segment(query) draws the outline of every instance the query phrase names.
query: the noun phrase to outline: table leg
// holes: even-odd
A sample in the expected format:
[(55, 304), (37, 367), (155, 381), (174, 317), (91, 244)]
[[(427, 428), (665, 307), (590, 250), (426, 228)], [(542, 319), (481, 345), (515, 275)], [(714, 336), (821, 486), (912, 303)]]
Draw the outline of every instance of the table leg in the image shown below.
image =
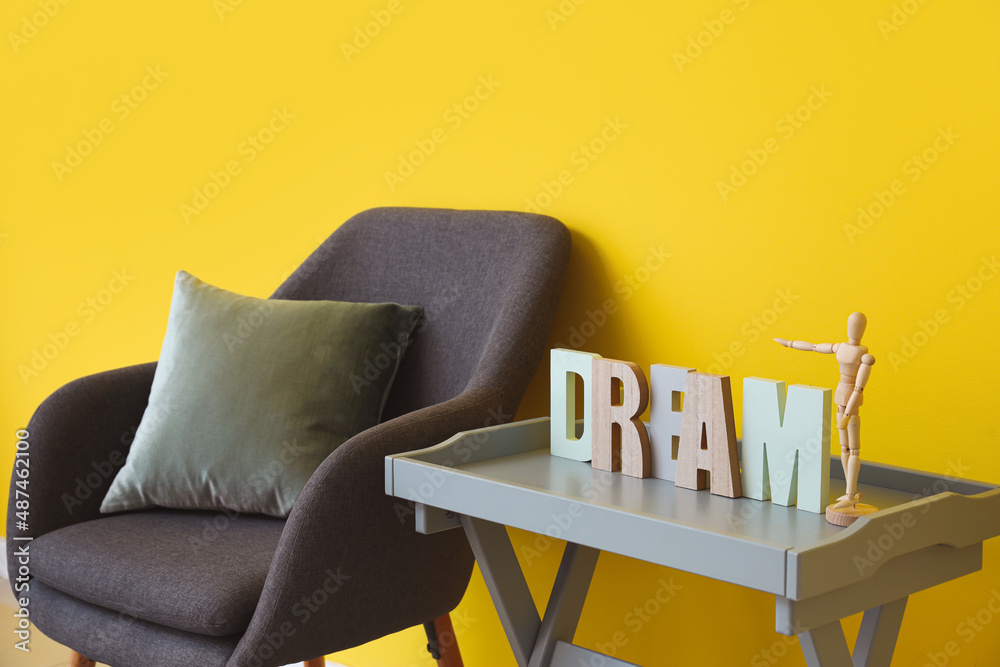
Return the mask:
[(803, 632), (798, 636), (808, 667), (853, 667), (851, 655), (840, 622), (836, 621), (824, 626)]
[(841, 623), (836, 621), (815, 629), (808, 630), (798, 635), (807, 664), (811, 667), (889, 667), (901, 625), (907, 601), (907, 597), (867, 610), (864, 615), (853, 655), (848, 650)]
[(558, 641), (572, 643), (600, 552), (596, 549), (572, 543), (566, 543), (559, 570), (545, 612), (535, 646), (530, 658), (529, 667), (549, 667)]
[(513, 651), (518, 667), (527, 667), (539, 632), (541, 621), (506, 531), (503, 525), (463, 515), (460, 519)]
[(897, 640), (908, 598), (904, 597), (900, 599), (869, 610), (865, 612), (853, 656), (854, 667), (889, 667)]

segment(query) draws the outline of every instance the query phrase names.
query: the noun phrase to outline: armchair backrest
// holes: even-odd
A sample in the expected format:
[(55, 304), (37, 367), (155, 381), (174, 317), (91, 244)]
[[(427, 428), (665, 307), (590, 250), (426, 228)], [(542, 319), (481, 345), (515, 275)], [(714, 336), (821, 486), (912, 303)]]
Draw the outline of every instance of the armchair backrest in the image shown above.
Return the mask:
[(425, 307), (425, 317), (404, 356), (383, 415), (384, 420), (455, 397), (467, 389), (484, 387), (495, 390), (502, 398), (503, 412), (513, 414), (543, 354), (569, 257), (570, 234), (556, 219), (527, 213), (408, 208), (378, 208), (362, 212), (344, 223), (278, 288), (271, 298), (309, 300), (322, 299), (358, 302), (394, 302)]

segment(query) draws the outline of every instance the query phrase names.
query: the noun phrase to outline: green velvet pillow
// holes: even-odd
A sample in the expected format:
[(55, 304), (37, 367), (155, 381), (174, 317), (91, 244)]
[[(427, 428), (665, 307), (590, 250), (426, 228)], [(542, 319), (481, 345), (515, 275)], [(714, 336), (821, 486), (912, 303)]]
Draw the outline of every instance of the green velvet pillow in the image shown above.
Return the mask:
[(328, 454), (350, 437), (377, 424), (411, 332), (422, 314), (422, 308), (391, 303), (373, 304), (326, 301), (268, 300), (238, 295), (207, 284), (182, 271), (177, 274), (167, 329), (149, 400), (125, 464), (115, 478), (100, 508), (103, 513), (157, 506), (177, 508), (221, 509), (286, 517), (307, 480)]

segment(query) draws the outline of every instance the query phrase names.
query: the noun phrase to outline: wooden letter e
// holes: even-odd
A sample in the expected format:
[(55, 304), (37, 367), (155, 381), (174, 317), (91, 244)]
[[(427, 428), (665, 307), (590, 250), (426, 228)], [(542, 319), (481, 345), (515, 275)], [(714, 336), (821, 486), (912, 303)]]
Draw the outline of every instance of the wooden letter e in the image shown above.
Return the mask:
[(621, 470), (622, 474), (642, 478), (649, 477), (651, 472), (651, 459), (648, 432), (639, 417), (646, 408), (649, 396), (648, 383), (641, 369), (635, 363), (609, 359), (592, 359), (592, 467), (607, 471)]

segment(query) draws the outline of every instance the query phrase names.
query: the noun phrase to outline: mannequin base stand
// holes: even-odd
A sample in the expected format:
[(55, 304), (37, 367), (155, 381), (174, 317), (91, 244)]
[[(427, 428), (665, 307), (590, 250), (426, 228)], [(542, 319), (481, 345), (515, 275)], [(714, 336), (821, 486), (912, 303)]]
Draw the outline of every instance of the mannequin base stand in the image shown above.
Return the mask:
[(826, 520), (831, 524), (844, 527), (852, 525), (855, 521), (863, 516), (878, 511), (877, 507), (862, 503), (858, 503), (853, 506), (839, 509), (835, 509), (834, 503), (828, 506), (826, 512)]

